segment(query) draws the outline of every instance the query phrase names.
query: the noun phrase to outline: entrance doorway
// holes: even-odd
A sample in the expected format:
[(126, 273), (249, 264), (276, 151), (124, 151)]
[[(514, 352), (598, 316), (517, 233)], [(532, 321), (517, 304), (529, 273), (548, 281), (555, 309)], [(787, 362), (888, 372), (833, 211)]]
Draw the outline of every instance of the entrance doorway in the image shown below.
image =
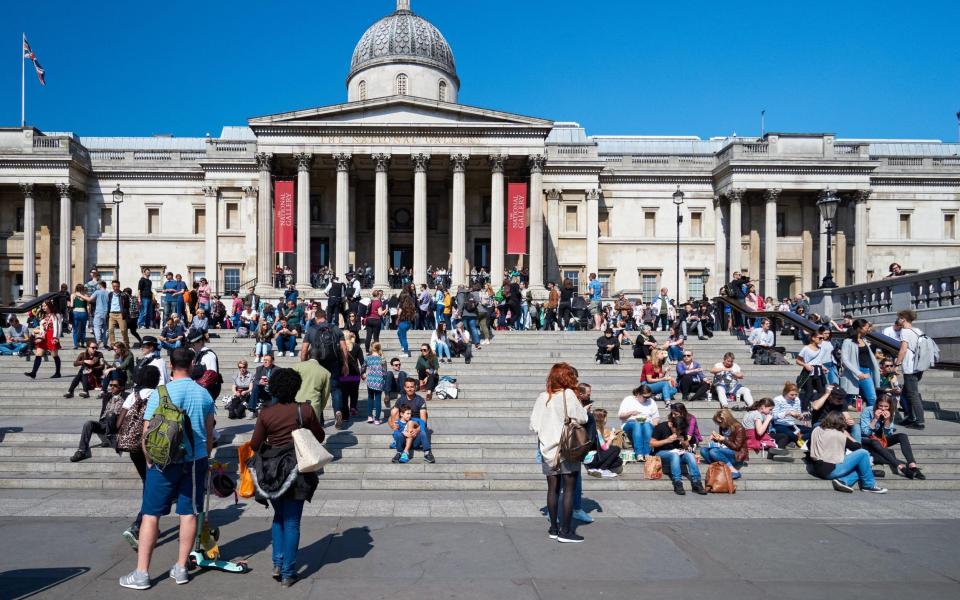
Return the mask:
[(795, 293), (796, 281), (796, 276), (781, 276), (783, 275), (777, 277), (777, 297), (775, 300), (792, 297)]
[(409, 245), (390, 245), (390, 264), (395, 270), (403, 267), (412, 268), (412, 262), (413, 248)]
[(478, 268), (481, 267), (489, 272), (490, 266), (490, 238), (476, 238), (474, 245), (474, 254), (473, 265)]
[[(328, 266), (330, 261), (330, 247), (329, 238), (311, 238), (310, 251), (310, 256), (312, 268), (316, 271), (322, 266)], [(340, 277), (344, 274), (338, 274)]]

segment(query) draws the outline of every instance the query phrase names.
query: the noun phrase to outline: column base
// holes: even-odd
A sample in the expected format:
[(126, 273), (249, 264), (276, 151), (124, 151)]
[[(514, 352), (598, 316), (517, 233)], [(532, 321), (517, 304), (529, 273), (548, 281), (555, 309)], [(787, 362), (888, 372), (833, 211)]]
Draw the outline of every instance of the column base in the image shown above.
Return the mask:
[(271, 285), (267, 284), (257, 283), (254, 292), (262, 298), (274, 297), (275, 296), (282, 297), (282, 289), (275, 288)]
[(528, 289), (535, 301), (536, 300), (546, 300), (549, 296), (549, 292), (546, 287), (541, 285), (527, 287)]

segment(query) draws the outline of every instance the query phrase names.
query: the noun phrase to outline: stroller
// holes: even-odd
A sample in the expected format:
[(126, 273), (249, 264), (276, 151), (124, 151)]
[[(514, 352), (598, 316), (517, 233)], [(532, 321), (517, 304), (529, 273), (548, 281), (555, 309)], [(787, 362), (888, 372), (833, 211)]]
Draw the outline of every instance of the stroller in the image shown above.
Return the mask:
[(571, 305), (571, 311), (573, 316), (569, 319), (568, 323), (564, 324), (568, 330), (579, 331), (585, 331), (591, 329), (591, 317), (588, 304), (582, 296), (577, 295), (572, 298)]

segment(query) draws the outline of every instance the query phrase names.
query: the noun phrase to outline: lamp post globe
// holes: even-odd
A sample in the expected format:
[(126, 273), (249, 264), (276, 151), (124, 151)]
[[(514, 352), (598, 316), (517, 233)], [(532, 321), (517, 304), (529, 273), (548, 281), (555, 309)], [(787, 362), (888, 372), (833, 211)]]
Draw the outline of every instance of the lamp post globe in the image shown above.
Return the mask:
[(839, 203), (839, 199), (831, 189), (827, 188), (821, 194), (816, 204), (819, 211), (824, 222), (826, 238), (826, 270), (820, 286), (822, 288), (833, 288), (837, 287), (832, 274), (832, 242), (831, 237), (834, 230), (834, 224)]

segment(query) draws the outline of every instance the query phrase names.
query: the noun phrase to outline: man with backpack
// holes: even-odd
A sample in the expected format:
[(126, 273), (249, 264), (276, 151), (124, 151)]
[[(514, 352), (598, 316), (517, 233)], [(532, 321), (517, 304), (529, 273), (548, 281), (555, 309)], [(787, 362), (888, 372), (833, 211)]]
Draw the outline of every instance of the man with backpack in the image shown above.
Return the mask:
[(916, 318), (916, 312), (911, 310), (902, 310), (897, 313), (896, 321), (893, 326), (893, 338), (900, 342), (899, 351), (894, 364), (902, 368), (903, 376), (903, 394), (910, 407), (910, 416), (901, 422), (902, 426), (921, 430), (925, 428), (925, 421), (922, 397), (919, 390), (919, 385), (924, 371), (935, 364), (938, 352), (936, 344), (919, 329), (913, 326), (913, 322)]
[(137, 565), (136, 569), (118, 580), (122, 587), (143, 590), (151, 586), (149, 568), (159, 531), (159, 518), (168, 513), (174, 501), (180, 522), (178, 559), (168, 574), (178, 584), (188, 583), (187, 562), (195, 540), (197, 524), (196, 514), (202, 509), (208, 468), (208, 457), (212, 452), (214, 421), (214, 403), (209, 393), (192, 380), (193, 352), (184, 348), (176, 348), (171, 355), (172, 380), (152, 393), (144, 411), (144, 431), (143, 446), (148, 468), (144, 485), (142, 505), (143, 520), (140, 528)]
[(330, 392), (333, 409), (335, 413), (335, 424), (338, 429), (343, 427), (344, 413), (342, 393), (340, 386), (340, 378), (349, 375), (347, 359), (347, 348), (343, 333), (335, 324), (327, 321), (327, 314), (321, 309), (317, 309), (315, 316), (315, 324), (304, 337), (301, 347), (300, 360), (304, 361), (309, 358), (313, 358), (330, 373)]
[(218, 357), (212, 349), (205, 347), (205, 333), (192, 327), (187, 334), (187, 340), (193, 350), (194, 356), (192, 371), (192, 378), (215, 399), (219, 396), (222, 387), (223, 379), (219, 371)]

